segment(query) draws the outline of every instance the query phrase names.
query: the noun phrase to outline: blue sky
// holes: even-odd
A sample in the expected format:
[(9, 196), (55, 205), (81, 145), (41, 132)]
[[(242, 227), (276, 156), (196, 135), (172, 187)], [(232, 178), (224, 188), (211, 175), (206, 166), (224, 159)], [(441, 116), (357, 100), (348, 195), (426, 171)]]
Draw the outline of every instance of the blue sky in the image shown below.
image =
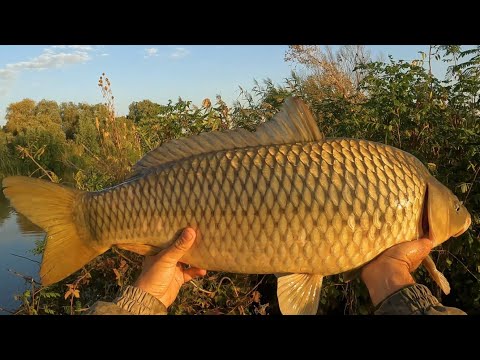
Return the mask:
[[(0, 126), (5, 123), (5, 110), (9, 104), (26, 98), (55, 100), (59, 103), (65, 101), (96, 103), (103, 102), (97, 82), (100, 75), (104, 72), (110, 78), (118, 115), (127, 115), (130, 102), (146, 99), (165, 104), (169, 99), (175, 100), (180, 96), (186, 100), (191, 100), (198, 105), (207, 97), (213, 100), (218, 93), (229, 105), (239, 96), (239, 85), (248, 90), (253, 86), (253, 79), (261, 80), (269, 77), (276, 83), (283, 83), (283, 79), (289, 76), (293, 65), (284, 61), (284, 54), (289, 46), (265, 45), (194, 45), (146, 45), (56, 45), (14, 46), (0, 45)], [(381, 53), (386, 60), (389, 54), (398, 59), (411, 60), (419, 58), (419, 51), (428, 51), (428, 45), (376, 45), (368, 46), (374, 58)], [(447, 65), (436, 63), (433, 70), (442, 77)]]

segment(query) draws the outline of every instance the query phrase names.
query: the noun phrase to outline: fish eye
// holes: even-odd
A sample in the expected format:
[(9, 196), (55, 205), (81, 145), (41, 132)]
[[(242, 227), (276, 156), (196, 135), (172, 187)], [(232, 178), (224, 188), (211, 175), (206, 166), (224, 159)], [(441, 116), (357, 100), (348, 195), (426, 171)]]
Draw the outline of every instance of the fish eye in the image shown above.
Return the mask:
[(458, 212), (460, 211), (460, 203), (456, 202), (458, 203), (455, 203), (455, 211)]

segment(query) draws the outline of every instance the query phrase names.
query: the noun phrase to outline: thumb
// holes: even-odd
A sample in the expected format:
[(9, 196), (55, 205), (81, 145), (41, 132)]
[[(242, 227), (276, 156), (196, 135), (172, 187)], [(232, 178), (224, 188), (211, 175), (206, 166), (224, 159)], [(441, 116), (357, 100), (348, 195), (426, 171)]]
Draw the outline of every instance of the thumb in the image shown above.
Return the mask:
[(422, 262), (429, 254), (431, 250), (433, 243), (430, 239), (426, 238), (422, 238), (411, 242), (411, 248), (406, 253), (408, 259), (410, 263), (410, 271), (413, 272)]
[(196, 233), (194, 229), (190, 228), (185, 228), (176, 241), (165, 251), (164, 255), (165, 255), (177, 262), (181, 259), (186, 252), (190, 249), (194, 242), (196, 237)]
[(396, 245), (390, 248), (384, 252), (381, 256), (384, 259), (391, 259), (388, 261), (399, 261), (408, 267), (410, 273), (414, 271), (421, 263), (423, 260), (429, 253), (432, 247), (433, 243), (430, 239), (426, 238), (420, 238), (420, 239), (404, 242)]

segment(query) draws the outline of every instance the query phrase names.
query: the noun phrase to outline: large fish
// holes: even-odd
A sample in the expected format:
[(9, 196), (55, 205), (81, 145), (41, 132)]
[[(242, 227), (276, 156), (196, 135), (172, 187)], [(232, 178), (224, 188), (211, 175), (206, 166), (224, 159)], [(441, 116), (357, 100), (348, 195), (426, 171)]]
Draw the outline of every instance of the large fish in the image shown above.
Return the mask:
[[(454, 194), (432, 176), (420, 161), (410, 154), (393, 147), (369, 141), (343, 138), (325, 139), (307, 106), (299, 99), (289, 97), (276, 117), (259, 126), (255, 132), (240, 130), (207, 133), (168, 142), (144, 156), (135, 166), (131, 177), (119, 185), (97, 192), (84, 192), (42, 180), (25, 177), (10, 177), (3, 180), (4, 192), (14, 208), (48, 232), (40, 274), (42, 283), (46, 285), (58, 282), (113, 246), (144, 254), (154, 254), (170, 245), (181, 229), (191, 226), (197, 229), (197, 241), (181, 261), (206, 269), (239, 273), (274, 273), (279, 275), (277, 292), (281, 311), (285, 314), (314, 314), (317, 310), (323, 276), (351, 271), (359, 268), (393, 245), (426, 236), (433, 240), (435, 246), (466, 231), (471, 222), (470, 214)], [(432, 261), (428, 258), (426, 266), (438, 282), (442, 281)]]

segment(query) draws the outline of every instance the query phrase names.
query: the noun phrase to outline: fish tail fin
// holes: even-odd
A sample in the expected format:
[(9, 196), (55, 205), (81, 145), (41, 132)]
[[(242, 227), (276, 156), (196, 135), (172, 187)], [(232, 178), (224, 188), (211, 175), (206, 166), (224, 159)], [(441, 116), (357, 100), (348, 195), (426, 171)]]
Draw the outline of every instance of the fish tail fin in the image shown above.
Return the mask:
[(16, 210), (24, 215), (32, 222), (44, 229), (47, 233), (46, 244), (40, 271), (42, 285), (49, 285), (63, 279), (78, 270), (87, 263), (108, 249), (95, 247), (90, 235), (83, 224), (77, 224), (78, 214), (75, 213), (77, 201), (83, 196), (84, 192), (43, 180), (20, 176), (14, 176), (3, 179), (4, 194), (9, 199), (11, 204)]

